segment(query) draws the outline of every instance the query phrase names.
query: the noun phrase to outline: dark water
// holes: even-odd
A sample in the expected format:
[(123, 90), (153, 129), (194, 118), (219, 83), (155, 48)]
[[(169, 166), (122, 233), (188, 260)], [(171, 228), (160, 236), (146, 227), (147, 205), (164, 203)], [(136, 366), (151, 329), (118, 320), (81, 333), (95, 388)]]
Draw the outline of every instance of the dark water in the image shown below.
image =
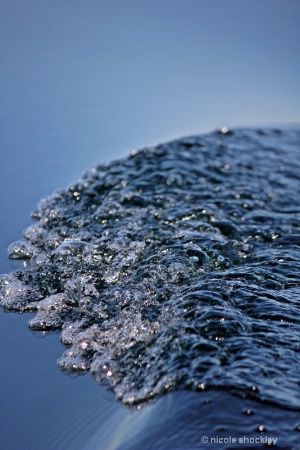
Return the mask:
[[(99, 383), (109, 386), (117, 398), (129, 406), (142, 405), (167, 394), (172, 398), (191, 398), (185, 405), (197, 402), (198, 416), (204, 404), (213, 403), (212, 413), (215, 422), (224, 423), (224, 406), (231, 397), (237, 410), (230, 413), (230, 427), (244, 411), (234, 429), (235, 436), (242, 436), (248, 422), (249, 432), (264, 437), (269, 430), (284, 448), (292, 448), (298, 437), (300, 399), (299, 354), (300, 183), (299, 130), (266, 129), (262, 130), (240, 129), (230, 131), (224, 130), (208, 135), (196, 136), (133, 152), (128, 158), (97, 166), (66, 190), (59, 191), (41, 202), (33, 216), (37, 222), (25, 231), (25, 239), (12, 245), (9, 250), (11, 258), (26, 259), (28, 267), (1, 279), (1, 303), (5, 310), (37, 312), (28, 325), (38, 331), (60, 330), (62, 343), (68, 348), (58, 361), (63, 370), (73, 372), (91, 372)], [(147, 441), (141, 425), (137, 438), (126, 444), (125, 436), (110, 448), (151, 448), (154, 440)], [(185, 432), (179, 448), (198, 448), (200, 428), (193, 421), (192, 440)], [(163, 411), (167, 404), (156, 402), (150, 410), (153, 423), (156, 407)], [(126, 427), (126, 438), (133, 434), (135, 417)], [(207, 421), (205, 430), (210, 437), (213, 428)], [(163, 442), (156, 448), (166, 448), (167, 436), (165, 432)], [(149, 410), (147, 406), (141, 409), (140, 420)], [(265, 423), (272, 413), (273, 420), (267, 428)], [(252, 418), (253, 405), (258, 414)], [(182, 394), (186, 390), (200, 393)], [(227, 427), (218, 430), (226, 434)], [(172, 421), (178, 420), (174, 411)], [(284, 426), (278, 431), (280, 421)]]
[[(183, 136), (202, 133), (223, 126), (259, 126), (299, 122), (299, 30), (300, 3), (295, 0), (250, 1), (244, 0), (203, 0), (99, 1), (67, 0), (37, 1), (3, 0), (0, 7), (0, 274), (24, 268), (22, 261), (7, 259), (7, 249), (10, 243), (21, 238), (23, 229), (30, 224), (29, 215), (41, 198), (79, 178), (83, 170), (102, 162), (125, 156), (135, 149)], [(300, 422), (294, 407), (268, 405), (260, 400), (240, 398), (230, 386), (224, 390), (186, 390), (184, 377), (178, 390), (157, 397), (154, 403), (142, 401), (143, 406), (126, 407), (104, 383), (96, 383), (90, 373), (80, 376), (68, 371), (62, 372), (55, 362), (66, 349), (59, 339), (61, 331), (30, 331), (26, 325), (37, 313), (5, 313), (0, 307), (0, 337), (1, 369), (0, 448), (7, 450), (70, 450), (122, 448), (134, 449), (147, 448), (175, 449), (208, 448), (201, 440), (201, 435), (266, 436), (257, 428), (262, 424), (266, 427), (268, 435), (278, 437), (282, 449), (295, 443), (295, 424)], [(141, 320), (155, 320), (155, 311), (144, 311)], [(132, 368), (132, 360), (122, 362)], [(245, 415), (246, 407), (254, 413)], [(285, 405), (292, 400), (284, 398)]]

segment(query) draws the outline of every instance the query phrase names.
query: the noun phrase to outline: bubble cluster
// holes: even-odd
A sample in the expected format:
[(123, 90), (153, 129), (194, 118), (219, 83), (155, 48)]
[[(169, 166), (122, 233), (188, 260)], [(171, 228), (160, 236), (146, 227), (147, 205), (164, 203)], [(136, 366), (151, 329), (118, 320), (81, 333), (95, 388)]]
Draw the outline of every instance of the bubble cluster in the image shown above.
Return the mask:
[(129, 406), (141, 403), (174, 389), (183, 388), (194, 390), (227, 389), (231, 392), (291, 408), (299, 406), (300, 251), (300, 187), (299, 130), (262, 130), (238, 129), (187, 138), (133, 152), (129, 157), (96, 167), (82, 177), (77, 183), (42, 200), (33, 215), (36, 222), (25, 231), (24, 239), (9, 246), (9, 257), (30, 260), (29, 268), (0, 277), (0, 303), (5, 310), (36, 311), (36, 315), (29, 323), (30, 328), (38, 331), (61, 330), (61, 340), (67, 349), (57, 363), (65, 370), (80, 372), (90, 371), (98, 382), (108, 382), (116, 397)]

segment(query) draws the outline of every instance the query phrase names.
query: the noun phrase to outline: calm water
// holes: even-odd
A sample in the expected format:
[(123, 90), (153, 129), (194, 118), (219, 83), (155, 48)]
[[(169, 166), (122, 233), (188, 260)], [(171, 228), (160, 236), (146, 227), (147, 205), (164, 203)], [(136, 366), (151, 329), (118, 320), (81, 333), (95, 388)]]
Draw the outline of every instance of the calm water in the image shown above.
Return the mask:
[[(1, 104), (0, 226), (1, 230), (0, 273), (7, 273), (19, 267), (7, 259), (7, 247), (22, 236), (22, 230), (30, 224), (29, 213), (34, 210), (39, 199), (79, 178), (82, 172), (98, 163), (126, 155), (132, 150), (180, 136), (211, 130), (222, 126), (257, 125), (279, 122), (296, 122), (299, 118), (299, 61), (299, 4), (295, 1), (250, 2), (242, 1), (204, 1), (172, 2), (172, 8), (169, 1), (88, 2), (21, 2), (1, 2), (0, 36), (1, 48)], [(121, 405), (88, 375), (77, 378), (64, 377), (55, 363), (64, 350), (59, 342), (59, 334), (51, 334), (42, 339), (28, 330), (26, 324), (34, 315), (5, 314), (0, 312), (2, 365), (1, 386), (1, 449), (100, 448), (146, 448), (152, 445), (151, 437), (156, 436), (157, 448), (175, 447), (168, 429), (171, 420), (172, 429), (181, 428), (183, 416), (195, 401), (195, 417), (185, 424), (185, 432), (174, 437), (180, 448), (193, 441), (190, 447), (201, 448), (198, 437), (205, 434), (206, 425), (196, 419), (205, 413), (210, 430), (224, 419), (212, 418), (231, 401), (224, 397), (212, 400), (215, 407), (202, 413), (199, 396), (194, 394), (170, 394), (150, 407), (144, 407), (137, 415)], [(235, 399), (236, 409), (232, 414), (247, 434), (256, 423), (240, 412), (247, 406)], [(274, 424), (282, 422), (282, 411), (265, 405), (259, 412), (260, 417), (275, 417)], [(286, 437), (297, 420), (284, 412)], [(112, 420), (106, 423), (104, 434), (103, 423), (108, 416)], [(158, 410), (162, 418), (161, 423), (157, 423)], [(271, 432), (277, 429), (270, 423)]]

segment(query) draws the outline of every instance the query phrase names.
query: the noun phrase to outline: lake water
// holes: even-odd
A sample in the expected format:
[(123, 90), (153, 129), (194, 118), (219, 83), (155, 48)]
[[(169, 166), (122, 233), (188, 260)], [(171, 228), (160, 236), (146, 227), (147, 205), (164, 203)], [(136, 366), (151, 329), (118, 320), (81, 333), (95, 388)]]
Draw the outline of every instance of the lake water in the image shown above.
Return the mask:
[[(83, 172), (101, 162), (125, 156), (132, 150), (182, 136), (200, 133), (222, 127), (299, 122), (299, 3), (295, 1), (276, 1), (271, 2), (201, 1), (55, 2), (1, 2), (1, 133), (0, 222), (1, 234), (0, 273), (7, 273), (20, 267), (21, 263), (7, 260), (7, 248), (10, 243), (21, 238), (23, 229), (31, 223), (29, 215), (41, 197), (78, 179)], [(34, 314), (14, 314), (1, 312), (1, 449), (38, 449), (175, 448), (202, 448), (200, 441), (202, 435), (234, 433), (233, 423), (226, 423), (223, 431), (218, 429), (224, 421), (224, 405), (234, 405), (228, 417), (239, 422), (239, 438), (251, 434), (255, 422), (240, 411), (258, 408), (260, 420), (275, 419), (269, 424), (270, 436), (276, 437), (276, 429), (283, 420), (280, 448), (292, 448), (285, 441), (300, 421), (293, 412), (265, 405), (262, 409), (252, 400), (242, 401), (228, 393), (220, 396), (188, 392), (170, 393), (151, 405), (138, 410), (127, 409), (89, 375), (76, 377), (64, 376), (55, 363), (64, 350), (56, 332), (41, 337), (41, 333), (28, 331), (27, 324)], [(205, 415), (205, 422), (198, 420)]]

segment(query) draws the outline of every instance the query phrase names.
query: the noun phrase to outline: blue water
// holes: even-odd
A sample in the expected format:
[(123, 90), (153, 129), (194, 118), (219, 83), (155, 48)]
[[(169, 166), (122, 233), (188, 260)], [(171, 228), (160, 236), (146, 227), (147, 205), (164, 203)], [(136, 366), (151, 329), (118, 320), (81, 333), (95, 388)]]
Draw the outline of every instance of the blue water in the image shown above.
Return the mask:
[[(7, 258), (7, 245), (21, 237), (23, 229), (30, 224), (29, 213), (34, 210), (39, 199), (79, 178), (82, 172), (98, 163), (128, 154), (131, 150), (181, 136), (208, 131), (224, 126), (257, 125), (299, 122), (299, 20), (300, 10), (298, 1), (274, 1), (270, 2), (248, 1), (193, 1), (105, 2), (60, 1), (48, 2), (2, 2), (0, 35), (1, 49), (1, 68), (0, 139), (1, 149), (0, 184), (1, 274), (17, 268)], [(63, 350), (56, 334), (37, 340), (27, 329), (28, 315), (5, 314), (0, 312), (2, 369), (1, 390), (1, 448), (12, 449), (36, 447), (45, 449), (60, 448), (104, 448), (117, 429), (120, 442), (124, 442), (126, 435), (135, 435), (132, 429), (137, 419), (142, 430), (145, 413), (138, 419), (110, 397), (88, 376), (72, 379), (62, 376), (55, 363)], [(105, 411), (110, 411), (114, 426), (105, 441), (96, 436)], [(136, 437), (131, 439), (129, 449), (140, 440)], [(160, 447), (167, 448), (170, 437)]]
[[(40, 202), (33, 216), (38, 221), (24, 232), (25, 238), (9, 246), (9, 256), (15, 260), (23, 260), (24, 267), (0, 279), (0, 302), (5, 311), (35, 312), (28, 326), (37, 333), (59, 330), (61, 342), (67, 347), (57, 362), (64, 371), (77, 374), (90, 371), (102, 387), (107, 387), (126, 405), (134, 410), (134, 415), (111, 403), (108, 421), (118, 432), (113, 431), (102, 423), (100, 448), (172, 448), (175, 437), (178, 448), (198, 448), (201, 432), (211, 440), (218, 429), (222, 439), (230, 434), (240, 441), (246, 433), (253, 443), (275, 440), (289, 448), (297, 442), (300, 416), (299, 375), (299, 295), (300, 129), (230, 129), (224, 128), (215, 133), (187, 138), (134, 152), (127, 158), (97, 166), (66, 190), (58, 191)], [(186, 415), (192, 404), (195, 413), (191, 419), (184, 418), (185, 431), (179, 436), (168, 433), (167, 422)], [(104, 409), (83, 415), (81, 428), (73, 424), (76, 431), (86, 432), (83, 420), (94, 429)], [(148, 416), (154, 433), (143, 430)], [(213, 414), (198, 426), (198, 415)], [(235, 407), (224, 414), (224, 405), (231, 401)], [(166, 415), (166, 420), (156, 423), (156, 414)], [(172, 393), (171, 400), (163, 400)], [(91, 442), (96, 442), (92, 432)]]

